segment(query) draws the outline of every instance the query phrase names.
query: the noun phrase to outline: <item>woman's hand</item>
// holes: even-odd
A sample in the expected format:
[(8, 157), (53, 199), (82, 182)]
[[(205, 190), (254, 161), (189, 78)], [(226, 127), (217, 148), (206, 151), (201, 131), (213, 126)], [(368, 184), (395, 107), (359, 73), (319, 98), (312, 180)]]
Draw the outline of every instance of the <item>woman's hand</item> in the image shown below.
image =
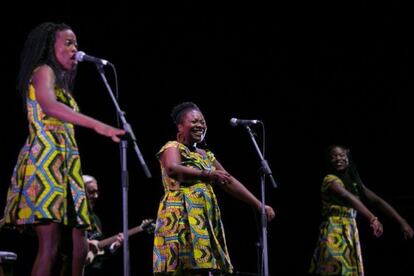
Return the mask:
[[(269, 221), (273, 220), (275, 216), (275, 212), (271, 206), (267, 205), (265, 205), (265, 214), (266, 216), (268, 221)], [(261, 208), (262, 204), (260, 202), (259, 205), (257, 207), (258, 210), (261, 214)]]
[(414, 232), (412, 228), (408, 223), (404, 221), (405, 222), (401, 223), (401, 229), (403, 233), (405, 239), (408, 240), (413, 238), (414, 234)]
[(98, 123), (94, 128), (94, 129), (97, 133), (111, 138), (114, 142), (118, 142), (120, 141), (120, 137), (117, 136), (124, 135), (125, 133), (125, 131), (121, 129), (115, 128), (113, 127), (100, 122), (98, 122)]
[(372, 228), (374, 236), (379, 237), (383, 234), (383, 226), (381, 222), (379, 221), (377, 217), (375, 217), (370, 220), (370, 227)]
[(271, 206), (266, 205), (265, 207), (265, 211), (268, 221), (269, 221), (273, 220), (275, 216), (275, 212)]
[(215, 183), (221, 185), (225, 185), (231, 182), (231, 175), (225, 171), (221, 170), (214, 170), (209, 173), (209, 179)]

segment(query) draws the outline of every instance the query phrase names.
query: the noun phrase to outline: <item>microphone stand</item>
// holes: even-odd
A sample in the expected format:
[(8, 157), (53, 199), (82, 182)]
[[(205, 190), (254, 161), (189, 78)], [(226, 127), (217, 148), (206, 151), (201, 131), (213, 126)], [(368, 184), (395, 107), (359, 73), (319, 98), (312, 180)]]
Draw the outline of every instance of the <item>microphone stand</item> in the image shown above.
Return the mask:
[(274, 188), (277, 188), (277, 185), (272, 175), (271, 169), (268, 164), (258, 146), (253, 133), (250, 127), (246, 124), (246, 130), (247, 130), (254, 145), (261, 162), (261, 170), (260, 168), (261, 176), (260, 178), (261, 180), (261, 231), (262, 263), (261, 271), (260, 275), (265, 276), (269, 276), (268, 261), (268, 254), (267, 231), (267, 219), (265, 211), (265, 177), (268, 176)]
[[(129, 276), (130, 274), (129, 240), (128, 233), (128, 193), (129, 181), (127, 165), (127, 151), (128, 139), (132, 142), (139, 161), (140, 161), (142, 167), (147, 178), (152, 178), (151, 174), (148, 168), (138, 147), (134, 133), (130, 125), (127, 121), (125, 117), (125, 112), (121, 110), (117, 101), (107, 80), (103, 69), (103, 65), (99, 64), (96, 64), (99, 73), (104, 83), (115, 106), (118, 116), (121, 121), (126, 134), (121, 140), (120, 147), (121, 174), (123, 206), (123, 234), (124, 238), (123, 247), (123, 266), (124, 276)], [(108, 63), (112, 66), (112, 64)]]

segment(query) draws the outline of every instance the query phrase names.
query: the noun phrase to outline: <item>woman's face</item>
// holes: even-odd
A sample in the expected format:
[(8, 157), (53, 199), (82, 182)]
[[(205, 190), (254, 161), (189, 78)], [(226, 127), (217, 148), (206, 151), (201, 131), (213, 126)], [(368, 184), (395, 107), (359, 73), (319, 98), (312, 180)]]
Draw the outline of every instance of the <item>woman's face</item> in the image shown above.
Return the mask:
[(77, 63), (76, 58), (75, 60), (75, 55), (77, 51), (77, 43), (76, 36), (72, 30), (68, 29), (67, 30), (63, 30), (56, 33), (56, 38), (54, 46), (55, 54), (56, 58), (58, 62), (64, 69), (69, 71), (74, 69)]
[(202, 113), (197, 110), (190, 110), (183, 115), (180, 125), (178, 123), (178, 129), (184, 140), (184, 142), (190, 145), (196, 143), (200, 143), (204, 139), (207, 129), (206, 123)]
[(330, 152), (330, 162), (333, 168), (338, 171), (342, 171), (346, 169), (348, 167), (349, 163), (348, 155), (346, 150), (340, 147), (334, 147)]

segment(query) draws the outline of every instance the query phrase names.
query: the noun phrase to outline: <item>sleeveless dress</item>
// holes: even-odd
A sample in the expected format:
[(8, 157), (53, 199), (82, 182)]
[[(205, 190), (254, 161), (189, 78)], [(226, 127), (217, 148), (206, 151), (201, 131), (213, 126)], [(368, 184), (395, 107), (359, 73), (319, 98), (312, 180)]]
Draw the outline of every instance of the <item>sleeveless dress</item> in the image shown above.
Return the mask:
[[(322, 198), (322, 212), (323, 220), (320, 227), (320, 234), (314, 254), (311, 263), (310, 272), (319, 275), (364, 276), (363, 264), (359, 237), (356, 220), (356, 210), (344, 204), (338, 196), (330, 191), (328, 185), (334, 180), (351, 192), (356, 191), (355, 187), (347, 187), (341, 179), (334, 175), (330, 174), (325, 177), (321, 188)], [(355, 186), (358, 183), (351, 183)]]
[[(19, 153), (17, 163), (14, 169), (7, 197), (5, 212), (5, 224), (20, 226), (41, 223), (56, 222), (73, 227), (85, 228), (90, 225), (89, 215), (84, 183), (82, 177), (80, 159), (75, 137), (73, 125), (47, 115), (42, 110), (36, 99), (36, 91), (30, 84), (27, 99), (27, 115), (29, 123), (29, 135), (24, 146)], [(58, 101), (78, 112), (78, 107), (72, 96), (59, 87), (55, 87), (55, 94)]]
[[(211, 184), (197, 180), (179, 182), (169, 177), (161, 164), (162, 179), (165, 193), (160, 202), (154, 235), (153, 264), (153, 272), (157, 275), (180, 275), (185, 270), (207, 270), (218, 271), (222, 273), (231, 273), (233, 269), (229, 258), (219, 206)], [(215, 159), (214, 154), (207, 150), (204, 156), (197, 152), (190, 151), (188, 147), (176, 141), (170, 141), (161, 148), (157, 155), (158, 159), (166, 149), (173, 147), (179, 151), (181, 158), (181, 165), (202, 170), (215, 170), (213, 163)]]

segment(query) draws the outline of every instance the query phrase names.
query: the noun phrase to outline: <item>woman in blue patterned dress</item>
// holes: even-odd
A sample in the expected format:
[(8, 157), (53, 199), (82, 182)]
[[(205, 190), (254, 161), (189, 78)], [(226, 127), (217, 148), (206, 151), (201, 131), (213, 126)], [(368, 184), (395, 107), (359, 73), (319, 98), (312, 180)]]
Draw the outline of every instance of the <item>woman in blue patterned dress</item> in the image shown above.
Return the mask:
[(118, 135), (122, 135), (124, 131), (110, 126), (78, 112), (78, 107), (71, 93), (77, 64), (75, 57), (77, 50), (77, 38), (68, 25), (46, 22), (35, 27), (28, 36), (22, 52), (18, 84), (18, 89), (23, 95), (27, 109), (27, 116), (29, 123), (29, 135), (24, 146), (20, 152), (13, 174), (7, 197), (5, 212), (5, 224), (17, 226), (32, 225), (37, 235), (39, 244), (36, 258), (32, 270), (32, 276), (51, 276), (52, 267), (57, 254), (62, 224), (72, 228), (73, 251), (72, 275), (82, 275), (87, 249), (85, 229), (89, 227), (90, 222), (84, 184), (81, 171), (79, 154), (74, 134), (74, 124), (93, 129), (98, 133), (112, 138), (115, 142), (119, 141)]
[(413, 236), (413, 230), (409, 224), (399, 215), (397, 211), (381, 198), (369, 189), (363, 184), (355, 167), (350, 161), (349, 156), (349, 150), (342, 146), (335, 145), (328, 148), (328, 157), (329, 171), (323, 181), (321, 189), (322, 197), (322, 212), (323, 220), (320, 229), (320, 236), (312, 259), (310, 271), (312, 274), (323, 275), (362, 276), (364, 272), (357, 225), (355, 220), (357, 211), (365, 218), (369, 221), (374, 235), (378, 237), (382, 235), (383, 231), (382, 225), (378, 218), (370, 211), (362, 201), (362, 199), (366, 199), (370, 203), (382, 210), (390, 217), (400, 224), (401, 229), (405, 238), (410, 240)]
[[(178, 131), (176, 141), (171, 141), (165, 144), (158, 154), (161, 167), (163, 184), (165, 192), (159, 206), (155, 232), (153, 258), (153, 270), (155, 275), (207, 275), (232, 273), (233, 268), (231, 264), (228, 252), (218, 203), (213, 188), (214, 184), (219, 186), (232, 195), (252, 205), (255, 209), (260, 210), (261, 202), (236, 179), (228, 173), (218, 161), (211, 151), (197, 148), (197, 144), (203, 141), (207, 129), (206, 122), (200, 110), (194, 103), (186, 102), (175, 106), (171, 114)], [(273, 219), (275, 215), (274, 210), (269, 206), (264, 206), (268, 220)]]

